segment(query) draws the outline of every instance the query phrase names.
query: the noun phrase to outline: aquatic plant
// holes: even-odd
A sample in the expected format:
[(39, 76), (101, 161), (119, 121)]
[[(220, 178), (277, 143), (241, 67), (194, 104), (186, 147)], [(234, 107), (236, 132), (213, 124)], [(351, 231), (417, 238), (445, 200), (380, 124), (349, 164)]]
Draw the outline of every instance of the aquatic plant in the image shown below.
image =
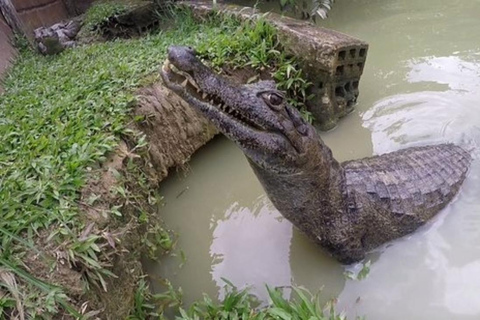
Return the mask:
[(282, 10), (292, 10), (301, 13), (301, 16), (305, 19), (315, 19), (317, 16), (323, 19), (327, 18), (328, 13), (332, 8), (333, 4), (335, 0), (278, 0)]
[(303, 288), (293, 288), (293, 293), (294, 297), (291, 301), (284, 298), (282, 290), (267, 287), (268, 293), (271, 301), (267, 306), (259, 307), (259, 304), (255, 297), (249, 294), (247, 290), (239, 290), (229, 283), (227, 292), (222, 302), (217, 303), (207, 296), (201, 301), (196, 302), (187, 310), (180, 309), (180, 315), (175, 319), (194, 320), (198, 319), (213, 320), (231, 320), (235, 319), (252, 320), (343, 320), (347, 318), (342, 314), (337, 314), (335, 310), (333, 301), (324, 306), (319, 302), (318, 295), (313, 295), (307, 290)]

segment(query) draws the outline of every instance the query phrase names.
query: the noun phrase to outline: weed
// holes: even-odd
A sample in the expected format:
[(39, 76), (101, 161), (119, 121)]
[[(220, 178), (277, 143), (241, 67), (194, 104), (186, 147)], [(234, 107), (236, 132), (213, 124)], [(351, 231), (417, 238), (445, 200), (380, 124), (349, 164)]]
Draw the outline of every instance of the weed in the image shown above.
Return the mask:
[[(87, 280), (98, 283), (101, 288), (105, 286), (105, 277), (113, 275), (108, 271), (109, 259), (105, 241), (98, 230), (81, 239), (79, 235), (87, 228), (79, 210), (80, 189), (84, 186), (89, 168), (95, 168), (106, 159), (106, 155), (114, 150), (122, 136), (136, 140), (135, 153), (145, 149), (146, 141), (140, 136), (132, 136), (132, 132), (126, 127), (128, 114), (135, 99), (133, 93), (145, 77), (156, 73), (158, 66), (165, 58), (166, 48), (173, 43), (193, 45), (215, 34), (213, 24), (198, 25), (186, 12), (176, 22), (179, 27), (143, 38), (95, 44), (68, 50), (55, 57), (43, 57), (25, 50), (10, 71), (4, 82), (5, 93), (0, 98), (0, 229), (1, 239), (0, 266), (5, 267), (7, 263), (17, 269), (22, 270), (18, 261), (29, 251), (42, 231), (49, 230), (45, 240), (66, 253), (67, 262), (84, 273)], [(117, 208), (121, 216), (122, 205), (137, 203), (138, 194), (133, 194), (127, 185), (119, 185), (116, 191), (123, 202)], [(25, 286), (35, 287), (33, 278), (17, 275)], [(36, 304), (32, 300), (25, 308), (30, 317), (35, 312)], [(138, 220), (147, 220), (146, 208), (138, 207)], [(52, 295), (48, 301), (60, 302), (59, 295)], [(146, 183), (137, 174), (134, 179), (138, 183)], [(4, 294), (2, 300), (6, 306), (10, 300)], [(148, 194), (147, 197), (152, 204), (155, 198)], [(161, 246), (169, 247), (168, 241), (164, 241)], [(37, 305), (45, 305), (39, 299)], [(48, 317), (48, 311), (42, 317)]]
[(147, 319), (151, 317), (155, 317), (158, 319), (161, 315), (158, 311), (158, 306), (151, 302), (155, 299), (150, 292), (150, 290), (145, 280), (141, 278), (138, 283), (134, 298), (134, 307), (131, 313), (127, 318), (127, 320), (142, 320)]
[(354, 270), (350, 270), (345, 272), (344, 274), (347, 279), (356, 280), (362, 280), (367, 278), (370, 272), (371, 263), (370, 259), (364, 263), (360, 263), (354, 266)]
[(230, 284), (226, 284), (228, 289), (224, 300), (220, 303), (215, 302), (207, 296), (201, 301), (195, 303), (187, 310), (180, 309), (180, 315), (175, 319), (194, 320), (198, 319), (213, 320), (228, 320), (232, 319), (253, 320), (274, 320), (278, 319), (301, 320), (309, 319), (322, 320), (342, 320), (346, 319), (344, 315), (336, 313), (333, 302), (324, 307), (320, 303), (317, 295), (312, 295), (308, 290), (301, 288), (293, 288), (294, 298), (290, 301), (284, 298), (283, 293), (280, 289), (267, 288), (271, 302), (268, 306), (259, 307), (258, 301), (245, 290), (239, 290)]
[[(269, 70), (279, 89), (287, 92), (289, 98), (288, 100), (291, 105), (298, 108), (307, 121), (312, 122), (314, 117), (306, 110), (306, 102), (314, 96), (308, 94), (311, 83), (305, 80), (302, 71), (296, 58), (285, 54), (278, 39), (276, 29), (264, 19), (248, 22), (241, 24), (234, 18), (225, 18), (221, 23), (221, 28), (218, 29), (219, 33), (210, 41), (200, 43), (196, 50), (215, 68), (219, 68), (225, 65), (232, 65), (238, 68), (249, 66), (259, 71)], [(236, 31), (233, 34), (226, 31), (237, 25)]]

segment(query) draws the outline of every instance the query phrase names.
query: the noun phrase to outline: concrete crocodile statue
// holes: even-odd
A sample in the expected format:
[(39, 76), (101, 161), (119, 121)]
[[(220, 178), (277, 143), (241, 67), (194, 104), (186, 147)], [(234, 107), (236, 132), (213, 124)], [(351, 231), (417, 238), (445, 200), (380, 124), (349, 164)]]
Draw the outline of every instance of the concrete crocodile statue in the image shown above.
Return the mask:
[(377, 156), (340, 163), (333, 158), (331, 150), (323, 143), (313, 126), (304, 121), (298, 111), (287, 104), (283, 93), (277, 90), (274, 81), (263, 81), (248, 85), (236, 85), (214, 73), (198, 59), (193, 48), (172, 46), (168, 51), (168, 58), (161, 71), (164, 84), (211, 121), (225, 135), (241, 148), (273, 204), (283, 216), (342, 263), (351, 263), (363, 259), (366, 253), (382, 244), (413, 232), (436, 214), (452, 200), (466, 176), (471, 160), (470, 153), (458, 146), (451, 144), (415, 147)]

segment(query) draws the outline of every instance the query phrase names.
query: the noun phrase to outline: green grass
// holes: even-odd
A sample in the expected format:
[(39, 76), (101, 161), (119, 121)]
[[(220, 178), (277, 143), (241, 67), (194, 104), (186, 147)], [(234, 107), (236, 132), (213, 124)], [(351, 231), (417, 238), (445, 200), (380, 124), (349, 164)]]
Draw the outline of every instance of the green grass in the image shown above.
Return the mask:
[[(13, 290), (11, 286), (0, 285), (0, 317), (12, 316), (11, 312), (20, 312), (14, 290), (21, 291), (22, 306), (27, 318), (47, 319), (63, 310), (75, 315), (62, 288), (51, 286), (29, 274), (25, 261), (28, 256), (35, 253), (54, 271), (56, 260), (43, 251), (47, 247), (62, 254), (67, 263), (82, 271), (88, 279), (87, 286), (93, 282), (105, 287), (105, 278), (114, 275), (108, 270), (106, 240), (99, 232), (80, 237), (88, 223), (79, 210), (79, 197), (89, 173), (95, 170), (117, 146), (120, 140), (134, 135), (127, 127), (130, 108), (135, 101), (134, 91), (155, 74), (165, 58), (167, 46), (184, 44), (196, 47), (217, 66), (228, 61), (239, 67), (249, 65), (257, 69), (274, 65), (275, 75), (282, 87), (300, 94), (300, 100), (308, 98), (301, 92), (307, 85), (294, 61), (282, 54), (273, 29), (264, 22), (241, 26), (239, 22), (228, 19), (222, 22), (217, 18), (202, 24), (197, 24), (189, 13), (176, 12), (171, 30), (152, 33), (140, 39), (122, 40), (69, 49), (54, 57), (44, 57), (24, 49), (3, 83), (5, 93), (0, 98), (0, 270), (5, 270), (16, 277), (19, 289)], [(146, 240), (147, 247), (166, 247), (165, 236), (156, 243)], [(148, 213), (138, 210), (138, 220), (148, 220)], [(121, 215), (119, 207), (112, 204), (111, 216)], [(93, 14), (86, 26), (96, 21)], [(46, 243), (39, 247), (38, 241), (41, 237)], [(116, 191), (121, 194), (123, 189), (119, 187)], [(138, 144), (145, 148), (144, 140)]]
[(311, 294), (308, 290), (301, 288), (293, 288), (292, 299), (288, 300), (284, 298), (283, 293), (280, 289), (267, 288), (271, 302), (267, 306), (259, 307), (258, 301), (245, 290), (240, 291), (229, 284), (229, 288), (223, 301), (219, 303), (214, 302), (206, 295), (203, 301), (196, 302), (187, 310), (180, 309), (180, 316), (176, 316), (176, 320), (195, 320), (199, 319), (210, 320), (233, 320), (237, 319), (246, 320), (346, 320), (345, 316), (341, 314), (336, 314), (333, 302), (323, 306), (319, 301), (318, 296)]
[(306, 110), (306, 102), (313, 97), (307, 94), (308, 90), (311, 85), (304, 77), (296, 58), (285, 54), (278, 39), (276, 29), (263, 19), (243, 24), (235, 29), (233, 33), (229, 29), (231, 26), (228, 21), (235, 24), (235, 20), (227, 20), (223, 25), (225, 30), (219, 28), (215, 37), (210, 38), (206, 41), (199, 44), (197, 50), (213, 67), (220, 67), (226, 64), (232, 65), (236, 67), (251, 67), (258, 70), (271, 70), (273, 79), (276, 80), (278, 88), (287, 92), (290, 104), (298, 108), (309, 122), (313, 121), (312, 115)]
[(86, 13), (83, 21), (84, 25), (84, 29), (90, 32), (95, 30), (100, 24), (106, 21), (110, 17), (124, 13), (128, 9), (128, 5), (126, 3), (115, 1), (106, 1), (100, 2), (90, 8)]
[(225, 278), (225, 296), (222, 302), (213, 301), (208, 295), (204, 294), (204, 298), (195, 302), (187, 309), (181, 308), (181, 292), (174, 290), (169, 282), (165, 283), (168, 289), (164, 294), (152, 295), (143, 279), (139, 283), (135, 298), (135, 307), (128, 320), (157, 319), (166, 319), (163, 312), (170, 307), (176, 310), (175, 320), (304, 320), (347, 320), (346, 316), (342, 313), (338, 313), (335, 309), (335, 299), (323, 304), (321, 303), (318, 294), (314, 295), (304, 288), (298, 287), (291, 288), (291, 299), (286, 299), (283, 291), (278, 288), (267, 288), (269, 299), (268, 303), (262, 305), (256, 297), (250, 294), (248, 289), (239, 290)]
[[(27, 51), (23, 53), (11, 70), (4, 83), (5, 94), (0, 97), (0, 231), (1, 238), (0, 266), (7, 269), (22, 267), (23, 254), (34, 246), (37, 233), (48, 231), (48, 238), (67, 252), (71, 263), (96, 272), (97, 278), (108, 273), (99, 261), (102, 254), (98, 244), (102, 240), (96, 234), (79, 241), (79, 235), (86, 226), (80, 214), (78, 203), (80, 190), (84, 186), (89, 168), (96, 168), (116, 146), (121, 137), (130, 134), (126, 128), (128, 112), (135, 98), (134, 91), (146, 76), (155, 73), (165, 58), (167, 47), (172, 44), (195, 44), (212, 35), (213, 24), (197, 25), (186, 15), (178, 19), (179, 27), (163, 33), (153, 34), (141, 39), (103, 43), (68, 50), (56, 57), (43, 57)], [(9, 261), (10, 266), (4, 265), (3, 260)], [(23, 238), (22, 242), (17, 241), (16, 237)]]

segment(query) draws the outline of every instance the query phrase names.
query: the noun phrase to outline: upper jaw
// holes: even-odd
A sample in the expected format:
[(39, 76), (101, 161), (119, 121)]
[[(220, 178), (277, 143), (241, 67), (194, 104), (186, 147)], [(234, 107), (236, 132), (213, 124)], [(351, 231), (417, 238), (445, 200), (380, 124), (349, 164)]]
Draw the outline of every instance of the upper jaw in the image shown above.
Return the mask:
[(195, 81), (194, 76), (187, 72), (179, 70), (170, 62), (167, 60), (164, 64), (162, 70), (162, 77), (167, 86), (185, 99), (187, 97), (195, 103), (191, 103), (194, 107), (200, 103), (207, 104), (210, 112), (214, 112), (221, 113), (224, 117), (228, 117), (229, 120), (252, 130), (262, 131), (266, 131), (266, 129), (261, 123), (253, 121), (244, 115), (238, 110), (222, 100), (221, 97), (214, 93), (210, 93), (205, 89), (200, 87), (200, 85)]
[(190, 95), (203, 102), (211, 104), (221, 111), (230, 115), (243, 124), (265, 131), (282, 131), (278, 116), (265, 105), (260, 95), (256, 95), (258, 88), (254, 88), (249, 86), (235, 85), (231, 83), (226, 79), (214, 73), (210, 68), (203, 64), (197, 56), (195, 51), (192, 47), (172, 46), (168, 50), (168, 58), (165, 62), (162, 69), (163, 77), (167, 74), (175, 73), (177, 77), (182, 77), (181, 83), (183, 88), (177, 88), (177, 90)]
[[(289, 115), (271, 111), (266, 105), (262, 105), (263, 101), (261, 97), (256, 94), (254, 88), (237, 86), (232, 85), (222, 78), (218, 76), (205, 67), (207, 78), (216, 80), (206, 82), (218, 84), (222, 89), (212, 90), (206, 86), (201, 81), (197, 84), (195, 71), (188, 72), (180, 70), (171, 61), (167, 60), (163, 64), (161, 75), (166, 85), (213, 122), (220, 131), (236, 142), (248, 154), (247, 150), (257, 150), (266, 152), (293, 156), (303, 151), (300, 143), (301, 138), (293, 125)], [(229, 103), (225, 103), (222, 96), (225, 91), (230, 91)], [(243, 110), (235, 105), (242, 103), (249, 110)], [(261, 117), (265, 114), (270, 116), (270, 120)], [(248, 104), (248, 99), (252, 99), (252, 105)]]

